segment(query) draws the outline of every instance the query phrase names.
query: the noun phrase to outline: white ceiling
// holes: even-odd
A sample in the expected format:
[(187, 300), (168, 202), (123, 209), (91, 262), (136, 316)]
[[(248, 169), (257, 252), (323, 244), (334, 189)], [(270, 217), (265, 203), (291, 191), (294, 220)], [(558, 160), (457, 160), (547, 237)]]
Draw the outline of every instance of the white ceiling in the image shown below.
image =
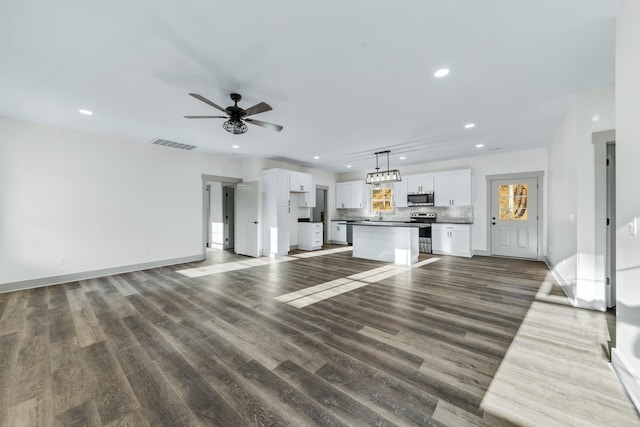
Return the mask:
[[(548, 145), (574, 93), (614, 82), (615, 17), (622, 0), (502, 0), (296, 1), (292, 0), (268, 1), (156, 0), (152, 1), (20, 0), (0, 3), (0, 115), (134, 140), (145, 144), (157, 137), (198, 146), (199, 151), (238, 156), (277, 158), (336, 172), (373, 169), (375, 151), (391, 149), (391, 167), (451, 158), (487, 154), (492, 149), (511, 151)], [(218, 111), (186, 94), (196, 92), (225, 107), (232, 104), (228, 93), (239, 92), (245, 108), (264, 100), (274, 108), (253, 118), (284, 125), (280, 133), (252, 125), (245, 135), (232, 135), (222, 130), (223, 119), (187, 120), (182, 115), (219, 115)], [(444, 67), (452, 69), (449, 77), (434, 79), (433, 72)], [(93, 110), (94, 116), (78, 115), (78, 108)], [(477, 124), (474, 129), (463, 129), (469, 121)]]

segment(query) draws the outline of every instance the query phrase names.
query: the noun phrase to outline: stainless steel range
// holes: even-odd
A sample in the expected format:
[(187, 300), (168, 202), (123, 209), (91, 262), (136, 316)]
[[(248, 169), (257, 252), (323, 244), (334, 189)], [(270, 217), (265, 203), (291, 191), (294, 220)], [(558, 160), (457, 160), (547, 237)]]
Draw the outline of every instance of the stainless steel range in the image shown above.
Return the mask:
[(413, 212), (410, 216), (410, 222), (414, 223), (418, 223), (429, 224), (428, 226), (420, 227), (419, 230), (419, 252), (428, 253), (432, 253), (432, 232), (430, 224), (436, 222), (436, 213), (432, 212)]

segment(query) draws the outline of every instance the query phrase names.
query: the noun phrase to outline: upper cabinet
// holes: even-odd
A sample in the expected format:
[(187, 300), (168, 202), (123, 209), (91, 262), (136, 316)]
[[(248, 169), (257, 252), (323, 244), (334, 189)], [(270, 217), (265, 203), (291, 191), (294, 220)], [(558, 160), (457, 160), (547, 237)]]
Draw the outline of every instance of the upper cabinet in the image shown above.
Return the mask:
[(434, 185), (434, 196), (435, 206), (467, 206), (471, 205), (471, 169), (452, 171), (435, 174)]
[(351, 195), (351, 187), (350, 183), (347, 182), (343, 183), (336, 183), (336, 208), (340, 209), (342, 208), (346, 208), (350, 207), (351, 201), (350, 203)]
[(311, 183), (307, 192), (299, 193), (297, 195), (297, 207), (316, 207), (316, 186), (315, 177), (309, 175), (311, 178)]
[(419, 193), (434, 192), (434, 174), (420, 174), (418, 175), (412, 175), (406, 176), (407, 186), (406, 192), (410, 194), (413, 193)]
[(307, 192), (315, 192), (315, 185), (313, 177), (311, 174), (301, 172), (293, 171), (289, 171), (290, 177), (290, 192), (300, 192), (302, 193)]
[(365, 208), (365, 185), (363, 181), (352, 181), (350, 182), (346, 182), (336, 183), (336, 209), (349, 208)]
[(401, 181), (393, 183), (393, 201), (394, 207), (408, 207), (407, 194), (407, 176)]
[(289, 190), (290, 182), (290, 177), (288, 171), (283, 169), (271, 169), (269, 170), (264, 170), (262, 182), (263, 188), (263, 192), (268, 196), (265, 203), (275, 206), (281, 206), (290, 207), (290, 194)]

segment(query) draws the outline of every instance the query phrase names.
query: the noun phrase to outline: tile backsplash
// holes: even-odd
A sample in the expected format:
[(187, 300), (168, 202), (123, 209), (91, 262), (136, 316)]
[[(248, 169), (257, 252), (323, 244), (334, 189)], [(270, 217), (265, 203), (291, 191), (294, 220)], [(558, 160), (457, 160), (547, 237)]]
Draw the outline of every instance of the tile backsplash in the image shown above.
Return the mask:
[[(392, 212), (383, 213), (382, 218), (389, 221), (408, 221), (412, 212), (435, 212), (439, 222), (445, 222), (449, 220), (453, 222), (462, 221), (469, 222), (473, 222), (473, 206), (448, 206), (444, 207), (417, 207), (397, 208)], [(378, 218), (378, 212), (372, 212), (365, 208), (361, 209), (338, 209), (339, 219), (350, 220), (357, 220)]]

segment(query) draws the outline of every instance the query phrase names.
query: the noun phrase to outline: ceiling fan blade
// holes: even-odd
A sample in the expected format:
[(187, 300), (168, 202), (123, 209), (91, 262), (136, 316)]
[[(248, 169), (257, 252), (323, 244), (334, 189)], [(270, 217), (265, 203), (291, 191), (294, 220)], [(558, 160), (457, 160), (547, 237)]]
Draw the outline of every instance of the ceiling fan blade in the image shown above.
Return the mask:
[(281, 131), (283, 128), (283, 126), (262, 121), (254, 119), (249, 118), (245, 119), (242, 119), (249, 123), (269, 129), (276, 131)]
[(193, 93), (189, 93), (189, 95), (213, 107), (221, 111), (226, 113), (226, 110), (201, 95)]
[(272, 107), (267, 104), (263, 102), (260, 103), (255, 105), (244, 110), (244, 117), (246, 117), (260, 113), (272, 110)]
[(184, 116), (184, 118), (191, 119), (201, 119), (218, 118), (228, 118), (228, 116)]

